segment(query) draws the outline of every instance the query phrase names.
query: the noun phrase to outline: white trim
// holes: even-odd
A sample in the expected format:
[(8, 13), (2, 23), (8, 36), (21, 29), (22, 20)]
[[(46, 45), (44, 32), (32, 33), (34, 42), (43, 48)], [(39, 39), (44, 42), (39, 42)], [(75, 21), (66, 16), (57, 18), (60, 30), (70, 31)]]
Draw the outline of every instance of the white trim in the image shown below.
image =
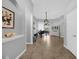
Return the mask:
[(33, 15), (31, 13), (31, 45), (33, 42)]
[(24, 44), (34, 44), (32, 42), (30, 43), (25, 42), (27, 43)]
[(64, 38), (64, 36), (60, 36), (63, 38)]
[(10, 38), (4, 38), (2, 39), (2, 43), (6, 43), (17, 39), (18, 38), (20, 38), (24, 36), (24, 34), (20, 34), (22, 35), (16, 35)]
[[(51, 36), (55, 36), (59, 37), (58, 35), (53, 35)], [(64, 38), (64, 36), (60, 36), (60, 37)]]
[(68, 49), (68, 48), (64, 43), (64, 47)]
[(76, 55), (68, 46), (64, 45), (65, 48), (69, 50), (72, 54), (76, 56)]
[(19, 59), (26, 51), (26, 49), (25, 49), (14, 59)]

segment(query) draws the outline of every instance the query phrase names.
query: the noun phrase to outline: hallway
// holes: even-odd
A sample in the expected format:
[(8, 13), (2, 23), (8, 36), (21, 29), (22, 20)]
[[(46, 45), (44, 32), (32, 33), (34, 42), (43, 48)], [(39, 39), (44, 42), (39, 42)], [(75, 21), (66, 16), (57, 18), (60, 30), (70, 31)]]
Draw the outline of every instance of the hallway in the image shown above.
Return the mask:
[(64, 44), (63, 38), (58, 39), (60, 38), (59, 37), (53, 36), (46, 36), (48, 37), (38, 38), (37, 41), (33, 44), (28, 44), (27, 46), (27, 50), (24, 54), (20, 59), (76, 59), (76, 57), (68, 50), (62, 45), (64, 45), (63, 42)]

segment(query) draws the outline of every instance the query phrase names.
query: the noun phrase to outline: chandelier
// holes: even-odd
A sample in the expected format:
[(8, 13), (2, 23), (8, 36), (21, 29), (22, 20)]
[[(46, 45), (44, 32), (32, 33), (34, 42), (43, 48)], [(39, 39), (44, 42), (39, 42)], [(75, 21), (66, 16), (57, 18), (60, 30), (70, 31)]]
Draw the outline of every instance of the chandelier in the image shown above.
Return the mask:
[(49, 31), (49, 22), (47, 18), (47, 12), (45, 12), (46, 18), (44, 21), (44, 29), (45, 31)]

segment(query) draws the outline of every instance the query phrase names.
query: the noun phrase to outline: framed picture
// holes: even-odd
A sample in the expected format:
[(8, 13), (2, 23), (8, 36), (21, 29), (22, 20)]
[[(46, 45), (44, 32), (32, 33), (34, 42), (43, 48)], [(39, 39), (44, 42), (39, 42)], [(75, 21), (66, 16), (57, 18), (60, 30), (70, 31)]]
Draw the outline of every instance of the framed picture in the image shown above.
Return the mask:
[(14, 27), (15, 14), (14, 12), (4, 7), (2, 7), (2, 28), (4, 28), (13, 29)]
[(58, 30), (58, 26), (52, 26), (52, 30), (55, 32), (59, 31)]

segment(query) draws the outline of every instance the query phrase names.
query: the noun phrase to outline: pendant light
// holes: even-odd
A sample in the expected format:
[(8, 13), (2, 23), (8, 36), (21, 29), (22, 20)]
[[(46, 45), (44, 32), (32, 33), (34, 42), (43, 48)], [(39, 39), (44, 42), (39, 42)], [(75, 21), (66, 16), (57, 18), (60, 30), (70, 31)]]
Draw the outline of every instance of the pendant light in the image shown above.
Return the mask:
[(47, 18), (47, 12), (45, 12), (46, 18), (44, 21), (44, 29), (45, 31), (49, 31), (49, 22)]

